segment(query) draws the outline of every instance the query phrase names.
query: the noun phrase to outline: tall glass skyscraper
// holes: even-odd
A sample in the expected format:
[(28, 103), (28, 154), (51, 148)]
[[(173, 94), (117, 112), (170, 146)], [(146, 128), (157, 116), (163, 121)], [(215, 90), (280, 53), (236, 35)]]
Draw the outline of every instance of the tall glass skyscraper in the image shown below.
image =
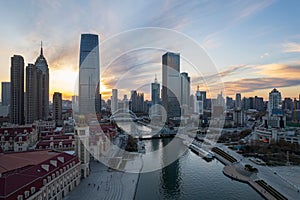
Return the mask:
[(180, 118), (181, 114), (180, 101), (180, 97), (181, 93), (180, 88), (180, 54), (171, 52), (168, 52), (162, 56), (162, 84), (163, 82), (162, 89), (162, 103), (164, 108), (165, 108), (167, 116), (167, 119), (176, 118)]
[(81, 114), (96, 113), (95, 106), (96, 99), (99, 95), (99, 87), (97, 87), (100, 80), (100, 74), (99, 51), (99, 44), (98, 35), (92, 34), (81, 34), (80, 50), (79, 71), (79, 113)]

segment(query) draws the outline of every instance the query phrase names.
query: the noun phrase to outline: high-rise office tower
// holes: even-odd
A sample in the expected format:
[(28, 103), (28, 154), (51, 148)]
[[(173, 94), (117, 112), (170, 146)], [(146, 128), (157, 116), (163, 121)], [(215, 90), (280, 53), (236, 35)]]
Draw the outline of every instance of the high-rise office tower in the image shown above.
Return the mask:
[(39, 116), (39, 109), (41, 108), (38, 100), (38, 94), (39, 94), (37, 82), (38, 81), (37, 77), (37, 73), (38, 73), (35, 65), (31, 64), (28, 64), (27, 68), (26, 66), (26, 119), (26, 123), (29, 124), (33, 123), (35, 119), (36, 120), (37, 120)]
[(38, 98), (38, 104), (39, 114), (38, 119), (40, 119), (47, 120), (49, 115), (49, 70), (48, 66), (47, 61), (43, 54), (43, 50), (42, 43), (41, 44), (41, 48), (39, 57), (36, 60), (35, 65), (37, 69), (41, 71), (42, 72), (37, 75)]
[(197, 115), (201, 115), (203, 114), (204, 106), (203, 101), (203, 97), (200, 90), (199, 91), (199, 86), (197, 86), (197, 91), (196, 89), (194, 104), (195, 104), (194, 107), (194, 113), (199, 114)]
[(200, 93), (203, 103), (203, 109), (208, 109), (207, 106), (207, 98), (206, 91), (200, 91)]
[[(168, 52), (162, 56), (162, 104), (166, 111), (166, 118), (169, 119), (177, 119), (181, 116), (180, 99), (180, 54), (169, 52)], [(164, 116), (163, 119), (165, 118)]]
[(137, 103), (138, 105), (137, 100), (138, 102), (137, 97), (138, 96), (137, 91), (133, 90), (131, 91), (130, 106), (130, 110), (133, 112), (137, 112)]
[(240, 93), (236, 93), (235, 104), (235, 108), (239, 110), (240, 109), (242, 108), (242, 104), (241, 95)]
[(189, 78), (188, 73), (184, 72), (180, 74), (181, 80), (181, 105), (189, 105), (190, 91), (190, 76)]
[(53, 99), (53, 121), (54, 119), (57, 123), (57, 121), (62, 120), (62, 93), (56, 92), (54, 92)]
[(80, 112), (79, 111), (79, 103), (78, 96), (74, 95), (73, 97), (72, 95), (72, 106), (73, 114), (76, 113)]
[(81, 34), (80, 50), (79, 71), (79, 114), (95, 113), (95, 99), (99, 94), (99, 87), (97, 87), (100, 79), (100, 75), (99, 52), (99, 44), (98, 35), (92, 34)]
[(17, 124), (21, 125), (25, 123), (24, 108), (24, 60), (22, 56), (18, 55), (14, 55), (11, 59), (11, 75), (10, 73), (11, 79), (11, 88), (10, 109), (10, 122), (13, 124)]
[(159, 113), (157, 104), (158, 105), (160, 102), (159, 103), (160, 99), (160, 85), (157, 81), (156, 75), (155, 78), (154, 83), (151, 83), (151, 103), (153, 107), (154, 105), (152, 112), (153, 110), (153, 115), (158, 115)]
[(181, 79), (180, 83), (181, 85), (180, 90), (181, 94), (180, 96), (181, 100), (182, 114), (187, 114), (189, 109), (190, 87), (190, 78), (186, 72), (184, 72), (180, 74), (180, 79)]
[(278, 90), (274, 88), (269, 94), (269, 98), (268, 107), (269, 116), (273, 115), (274, 114), (282, 114), (282, 99), (281, 94)]
[(118, 109), (118, 90), (116, 89), (112, 89), (112, 93), (111, 104), (111, 112), (112, 114), (116, 112)]
[(1, 98), (2, 102), (2, 106), (8, 106), (10, 103), (10, 89), (11, 85), (10, 82), (2, 82), (2, 94)]

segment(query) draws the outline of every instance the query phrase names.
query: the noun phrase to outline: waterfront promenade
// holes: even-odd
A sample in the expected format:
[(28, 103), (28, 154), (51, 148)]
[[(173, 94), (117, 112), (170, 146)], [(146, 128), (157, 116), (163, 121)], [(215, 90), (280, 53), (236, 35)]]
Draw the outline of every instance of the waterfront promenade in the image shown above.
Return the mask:
[[(225, 146), (221, 144), (217, 144), (217, 148), (221, 150), (225, 153), (236, 159), (236, 163), (229, 159), (225, 159), (222, 155), (216, 153), (216, 158), (218, 159), (226, 165), (224, 168), (224, 174), (234, 179), (247, 183), (253, 187), (257, 191), (267, 199), (300, 199), (300, 195), (299, 188), (300, 188), (299, 181), (295, 181), (300, 178), (298, 173), (300, 168), (296, 166), (294, 168), (299, 169), (294, 171), (294, 176), (290, 176), (293, 171), (290, 173), (288, 173), (289, 177), (288, 178), (286, 173), (279, 173), (276, 167), (270, 167), (266, 166), (258, 165), (252, 162), (247, 158), (246, 158)], [(247, 164), (251, 165), (259, 170), (257, 173), (246, 173), (243, 167)], [(284, 168), (280, 166), (281, 172), (285, 172)], [(288, 169), (292, 166), (287, 166), (286, 169)]]
[(137, 173), (129, 173), (113, 170), (111, 170), (106, 166), (101, 163), (94, 161), (90, 163), (91, 171), (90, 175), (86, 178), (81, 180), (81, 182), (77, 188), (64, 198), (67, 200), (96, 199), (110, 200), (111, 199), (117, 200), (130, 199), (134, 199), (135, 191), (137, 186), (139, 174)]

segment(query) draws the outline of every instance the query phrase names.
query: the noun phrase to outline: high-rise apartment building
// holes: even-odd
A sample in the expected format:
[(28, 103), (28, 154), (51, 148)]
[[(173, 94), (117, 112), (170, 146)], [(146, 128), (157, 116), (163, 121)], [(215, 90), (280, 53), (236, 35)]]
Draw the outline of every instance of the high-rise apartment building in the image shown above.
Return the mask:
[(242, 108), (242, 104), (241, 95), (240, 93), (236, 93), (235, 104), (235, 108), (239, 110), (240, 109)]
[[(33, 123), (34, 121), (38, 119), (41, 109), (41, 107), (38, 100), (39, 100), (38, 95), (40, 94), (38, 90), (38, 86), (37, 84), (38, 80), (37, 75), (38, 74), (36, 66), (33, 64), (28, 64), (28, 65), (26, 68), (26, 123), (29, 124)], [(40, 74), (40, 69), (39, 72)]]
[(118, 109), (118, 90), (116, 89), (112, 89), (111, 105), (111, 112), (112, 114), (116, 112)]
[(79, 71), (79, 114), (96, 113), (95, 106), (96, 99), (99, 95), (99, 89), (98, 85), (100, 80), (100, 74), (99, 51), (99, 44), (98, 35), (92, 34), (81, 34), (80, 50)]
[(269, 116), (273, 115), (274, 114), (282, 114), (282, 99), (281, 94), (278, 90), (274, 88), (269, 94), (269, 98), (268, 107)]
[(10, 89), (11, 85), (10, 82), (2, 82), (2, 95), (1, 93), (2, 97), (1, 95), (2, 106), (8, 106), (10, 103)]
[(57, 123), (57, 121), (62, 120), (62, 93), (56, 92), (54, 92), (53, 99), (53, 121), (54, 119)]
[(14, 55), (11, 59), (11, 70), (10, 79), (11, 85), (10, 112), (10, 122), (13, 124), (17, 124), (21, 125), (25, 123), (24, 108), (24, 60), (22, 56), (18, 55)]
[(162, 104), (166, 111), (166, 119), (176, 119), (180, 118), (181, 115), (180, 98), (181, 93), (180, 88), (180, 54), (171, 52), (168, 52), (162, 56)]

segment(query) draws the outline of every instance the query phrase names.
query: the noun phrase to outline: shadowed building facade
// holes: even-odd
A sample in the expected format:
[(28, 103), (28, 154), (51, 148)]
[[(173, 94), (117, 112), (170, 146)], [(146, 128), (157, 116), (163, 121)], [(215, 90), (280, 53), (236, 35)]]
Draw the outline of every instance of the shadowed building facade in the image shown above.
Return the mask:
[(10, 82), (2, 82), (2, 95), (1, 93), (2, 97), (1, 95), (2, 106), (8, 106), (10, 103)]
[(23, 125), (25, 123), (24, 108), (24, 60), (22, 56), (18, 55), (14, 55), (11, 59), (11, 79), (10, 77), (11, 82), (11, 86), (10, 111), (10, 122), (13, 124)]
[(167, 120), (172, 119), (179, 119), (181, 115), (180, 98), (181, 93), (180, 89), (181, 85), (180, 76), (180, 54), (171, 52), (168, 52), (162, 56), (162, 84), (163, 82), (162, 89), (162, 104), (166, 111), (166, 114)]
[(41, 43), (41, 49), (39, 57), (36, 60), (35, 64), (28, 64), (26, 68), (26, 123), (30, 124), (37, 120), (47, 120), (49, 116), (49, 70), (48, 66), (47, 61), (43, 54), (43, 48)]
[(99, 87), (97, 87), (100, 79), (100, 75), (99, 52), (99, 42), (98, 35), (92, 34), (81, 34), (80, 50), (79, 73), (79, 114), (95, 113), (95, 99), (99, 94)]

